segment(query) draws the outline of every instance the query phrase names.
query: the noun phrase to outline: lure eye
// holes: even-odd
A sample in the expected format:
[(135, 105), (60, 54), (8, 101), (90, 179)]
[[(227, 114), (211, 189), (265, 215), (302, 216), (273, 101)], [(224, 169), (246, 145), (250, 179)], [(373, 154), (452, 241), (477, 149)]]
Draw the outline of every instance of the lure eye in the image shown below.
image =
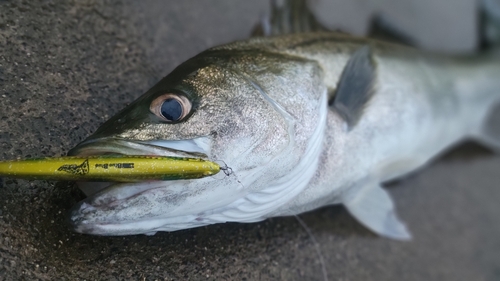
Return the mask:
[(174, 94), (168, 93), (158, 97), (151, 103), (150, 108), (151, 112), (166, 121), (171, 122), (181, 121), (190, 112), (192, 107), (191, 103), (185, 96)]

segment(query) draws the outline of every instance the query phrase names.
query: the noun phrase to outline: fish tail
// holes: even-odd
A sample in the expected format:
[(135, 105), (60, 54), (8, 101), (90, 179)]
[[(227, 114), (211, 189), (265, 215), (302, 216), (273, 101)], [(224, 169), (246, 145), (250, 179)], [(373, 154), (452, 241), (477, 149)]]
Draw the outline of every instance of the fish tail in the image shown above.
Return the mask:
[(483, 145), (497, 153), (500, 153), (500, 129), (497, 124), (500, 124), (500, 106), (495, 106), (493, 111), (492, 109), (482, 123), (473, 134), (473, 138), (478, 142)]
[(500, 0), (482, 0), (480, 3), (480, 29), (479, 35), (480, 47), (483, 52), (480, 56), (480, 63), (474, 67), (473, 75), (467, 78), (476, 76), (475, 90), (477, 90), (474, 94), (483, 96), (477, 100), (483, 100), (481, 105), (477, 108), (477, 112), (487, 109), (479, 125), (473, 131), (473, 138), (482, 144), (499, 153), (500, 153), (500, 128), (493, 124), (500, 124)]
[(473, 138), (490, 148), (500, 153), (500, 131), (492, 124), (500, 124), (500, 0), (479, 0), (479, 47), (482, 52), (477, 58), (466, 63), (464, 69), (459, 76), (462, 85), (466, 85), (462, 94), (465, 99), (466, 103), (470, 105), (471, 115), (477, 116), (473, 122), (474, 126), (472, 134)]
[(480, 46), (482, 50), (500, 49), (500, 1), (496, 0), (481, 0), (479, 19), (480, 19), (479, 29), (480, 39)]

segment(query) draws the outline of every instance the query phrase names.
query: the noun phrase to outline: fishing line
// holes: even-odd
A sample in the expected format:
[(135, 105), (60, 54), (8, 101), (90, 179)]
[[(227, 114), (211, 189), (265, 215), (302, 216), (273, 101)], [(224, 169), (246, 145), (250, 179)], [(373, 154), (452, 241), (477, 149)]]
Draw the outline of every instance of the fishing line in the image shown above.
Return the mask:
[[(229, 167), (225, 162), (221, 160), (218, 160), (215, 162), (221, 162), (225, 165), (218, 165), (220, 166), (220, 170), (222, 170), (226, 176), (229, 176), (234, 173), (233, 172), (232, 168)], [(216, 163), (218, 164), (220, 163)]]
[[(323, 277), (324, 280), (327, 281), (328, 279), (328, 275), (326, 269), (326, 265), (318, 243), (310, 228), (307, 225), (299, 216), (295, 215), (293, 215), (299, 223), (305, 230), (309, 237), (313, 243), (318, 256), (320, 261)], [(220, 170), (223, 171), (226, 176), (230, 176), (233, 175), (235, 176), (238, 183), (244, 188), (245, 188), (243, 184), (241, 182), (238, 177), (234, 172), (231, 167), (230, 167), (222, 160), (215, 160), (216, 163), (220, 166)]]
[[(316, 239), (311, 230), (307, 225), (299, 216), (295, 215), (293, 215), (299, 223), (305, 230), (309, 237), (313, 243), (318, 256), (320, 261), (323, 278), (326, 281), (328, 280), (328, 275), (326, 270), (326, 266), (319, 244)], [(232, 168), (227, 165), (223, 160), (215, 160), (214, 162), (218, 164), (220, 166), (220, 170), (228, 177), (232, 175), (236, 177), (237, 182), (244, 188), (245, 188), (243, 184), (241, 182), (238, 177), (234, 172)]]
[(245, 188), (245, 187), (241, 182), (238, 177), (234, 172), (232, 168), (227, 165), (223, 160), (215, 160), (214, 162), (218, 164), (220, 168), (221, 171), (228, 177), (232, 175), (234, 175), (236, 179), (236, 180), (241, 186), (241, 187)]
[(311, 230), (301, 218), (297, 215), (293, 215), (302, 227), (305, 229), (314, 245), (320, 260), (322, 272), (323, 274), (323, 279), (326, 281), (328, 280), (328, 277), (326, 269), (326, 265), (318, 243), (313, 234)]

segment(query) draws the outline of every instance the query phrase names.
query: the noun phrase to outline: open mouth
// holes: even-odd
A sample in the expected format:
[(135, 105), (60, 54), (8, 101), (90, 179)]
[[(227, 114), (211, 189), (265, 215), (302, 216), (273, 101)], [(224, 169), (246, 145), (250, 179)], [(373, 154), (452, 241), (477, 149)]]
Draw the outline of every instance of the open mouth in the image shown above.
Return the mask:
[[(153, 196), (160, 192), (165, 193), (162, 197), (167, 198), (178, 198), (184, 193), (173, 183), (166, 183), (162, 181), (146, 181), (130, 183), (106, 182), (77, 182), (80, 189), (88, 196), (72, 208), (69, 214), (68, 221), (74, 231), (82, 233), (106, 235), (109, 227), (116, 229), (124, 228), (120, 233), (125, 234), (146, 232), (136, 230), (142, 227), (150, 229), (154, 219), (143, 221), (148, 226), (141, 226), (141, 222), (137, 222), (135, 216), (125, 220), (118, 215), (110, 216), (105, 215), (113, 212), (113, 210), (130, 208), (135, 209), (128, 202), (138, 200), (142, 197)], [(90, 156), (114, 154), (119, 155), (137, 155), (183, 157), (208, 159), (210, 155), (210, 140), (206, 136), (194, 139), (170, 141), (157, 140), (153, 141), (132, 141), (114, 138), (93, 139), (83, 142), (68, 152), (69, 156)], [(166, 184), (170, 187), (165, 189)]]
[[(207, 136), (193, 139), (168, 141), (163, 140), (143, 141), (131, 141), (123, 139), (113, 138), (105, 138), (88, 140), (81, 143), (68, 152), (68, 156), (81, 156), (112, 155), (134, 155), (157, 156), (182, 157), (208, 159), (210, 152), (210, 142)], [(86, 196), (91, 196), (104, 189), (118, 183), (114, 182), (77, 182), (79, 188), (84, 192)]]

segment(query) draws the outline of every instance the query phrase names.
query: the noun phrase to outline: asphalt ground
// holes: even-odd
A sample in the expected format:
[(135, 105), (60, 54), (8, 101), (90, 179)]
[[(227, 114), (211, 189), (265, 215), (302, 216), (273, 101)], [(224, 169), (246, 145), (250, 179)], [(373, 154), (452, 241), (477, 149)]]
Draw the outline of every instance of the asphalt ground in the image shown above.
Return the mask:
[[(477, 145), (469, 143), (452, 150), (425, 168), (388, 186), (403, 220), (407, 222), (414, 238), (409, 242), (397, 242), (375, 236), (356, 222), (341, 206), (327, 207), (300, 216), (313, 236), (293, 217), (270, 219), (260, 223), (247, 224), (229, 223), (170, 233), (159, 233), (154, 236), (98, 237), (71, 233), (65, 222), (65, 213), (84, 196), (71, 182), (55, 182), (2, 179), (0, 187), (0, 280), (319, 280), (323, 279), (322, 260), (330, 280), (500, 280), (500, 157)], [(184, 60), (209, 47), (247, 37), (255, 22), (268, 11), (266, 0), (252, 1), (235, 0), (190, 1), (112, 1), (26, 1), (0, 0), (0, 159), (64, 155), (68, 150), (94, 131), (98, 126), (145, 91)], [(366, 1), (356, 0), (333, 4), (319, 1), (321, 18), (330, 25), (339, 25), (356, 33), (364, 33), (369, 13), (383, 9), (421, 42), (422, 47), (447, 52), (471, 51), (475, 44), (473, 1), (442, 0), (438, 1), (380, 1), (372, 5)], [(500, 121), (493, 124), (500, 130)]]

